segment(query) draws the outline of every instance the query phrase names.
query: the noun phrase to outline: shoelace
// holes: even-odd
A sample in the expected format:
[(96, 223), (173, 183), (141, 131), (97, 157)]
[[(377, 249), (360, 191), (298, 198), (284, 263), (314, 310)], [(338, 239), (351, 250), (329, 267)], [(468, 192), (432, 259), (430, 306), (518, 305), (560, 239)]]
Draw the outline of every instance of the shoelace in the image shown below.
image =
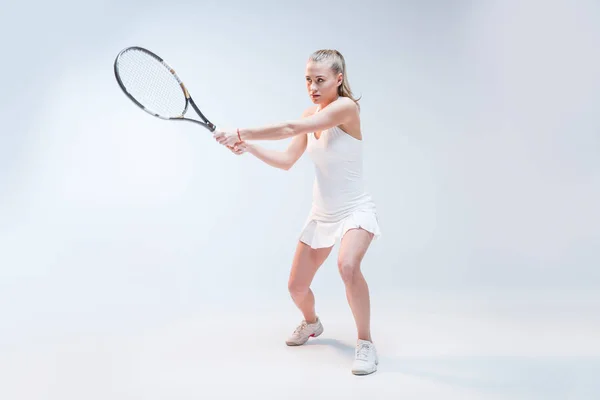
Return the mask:
[(307, 322), (303, 321), (295, 330), (294, 332), (295, 334), (299, 333), (304, 329), (308, 327), (308, 326)]
[(364, 343), (359, 346), (357, 346), (356, 353), (356, 358), (362, 360), (367, 360), (367, 356), (370, 349), (370, 345)]

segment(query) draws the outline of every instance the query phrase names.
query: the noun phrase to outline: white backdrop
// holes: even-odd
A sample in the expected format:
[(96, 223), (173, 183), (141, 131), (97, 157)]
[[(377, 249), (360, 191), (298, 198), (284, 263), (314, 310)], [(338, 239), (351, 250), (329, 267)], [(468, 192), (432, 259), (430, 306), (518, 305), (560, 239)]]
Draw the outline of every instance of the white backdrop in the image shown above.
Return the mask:
[[(163, 122), (140, 111), (119, 91), (111, 66), (118, 51), (129, 45), (145, 46), (163, 56), (177, 71), (211, 121), (228, 127), (260, 125), (298, 117), (310, 103), (304, 87), (304, 66), (309, 53), (320, 48), (336, 48), (345, 54), (351, 86), (361, 99), (367, 183), (379, 209), (383, 235), (370, 249), (363, 267), (373, 295), (374, 315), (424, 307), (439, 310), (454, 301), (472, 308), (496, 302), (529, 317), (561, 310), (571, 317), (570, 341), (561, 343), (562, 354), (600, 355), (597, 342), (600, 278), (600, 161), (599, 74), (600, 5), (594, 1), (508, 2), (491, 0), (484, 2), (256, 2), (68, 2), (27, 4), (14, 4), (0, 16), (3, 49), (8, 58), (0, 67), (5, 79), (0, 96), (0, 111), (4, 124), (0, 136), (0, 307), (2, 343), (13, 350), (55, 337), (116, 332), (198, 313), (287, 311), (285, 333), (299, 320), (287, 293), (287, 278), (297, 236), (309, 210), (313, 172), (306, 156), (290, 172), (275, 170), (248, 155), (236, 157), (215, 143), (208, 132), (191, 124)], [(353, 327), (333, 254), (313, 282), (318, 306), (339, 309), (351, 336)], [(564, 338), (558, 334), (539, 349), (543, 353)], [(287, 142), (268, 142), (263, 145), (283, 149)], [(383, 316), (373, 328), (385, 332)], [(540, 343), (530, 337), (520, 349)], [(565, 322), (552, 319), (553, 328)]]

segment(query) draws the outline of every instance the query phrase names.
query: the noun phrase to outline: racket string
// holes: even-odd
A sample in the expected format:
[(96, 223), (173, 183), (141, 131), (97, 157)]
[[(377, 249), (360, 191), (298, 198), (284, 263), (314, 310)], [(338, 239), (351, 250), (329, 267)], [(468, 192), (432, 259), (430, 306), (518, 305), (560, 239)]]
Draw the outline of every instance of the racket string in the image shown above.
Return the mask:
[(185, 111), (187, 102), (180, 84), (175, 76), (170, 71), (168, 66), (152, 56), (138, 49), (131, 49), (120, 56), (117, 65), (120, 78), (127, 91), (132, 96), (145, 108), (151, 112), (167, 118), (180, 117)]

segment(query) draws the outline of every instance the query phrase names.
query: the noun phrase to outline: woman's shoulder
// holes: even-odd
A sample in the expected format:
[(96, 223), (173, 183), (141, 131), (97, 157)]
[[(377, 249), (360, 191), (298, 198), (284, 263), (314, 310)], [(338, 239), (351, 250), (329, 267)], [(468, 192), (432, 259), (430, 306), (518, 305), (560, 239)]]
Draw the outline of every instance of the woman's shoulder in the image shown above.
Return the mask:
[(312, 115), (317, 112), (318, 108), (318, 105), (314, 105), (309, 107), (304, 110), (302, 116), (303, 118), (308, 117)]

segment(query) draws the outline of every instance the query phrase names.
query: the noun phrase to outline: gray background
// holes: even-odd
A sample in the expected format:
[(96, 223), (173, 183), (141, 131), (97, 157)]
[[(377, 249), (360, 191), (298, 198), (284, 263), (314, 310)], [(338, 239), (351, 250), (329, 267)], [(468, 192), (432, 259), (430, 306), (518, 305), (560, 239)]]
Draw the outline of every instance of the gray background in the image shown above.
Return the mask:
[[(538, 332), (554, 332), (554, 339), (541, 342), (516, 323), (512, 327), (521, 334), (517, 353), (598, 356), (600, 266), (600, 118), (597, 110), (600, 103), (600, 3), (593, 1), (487, 1), (353, 2), (110, 2), (12, 4), (0, 14), (0, 33), (4, 57), (0, 112), (4, 125), (0, 133), (0, 289), (1, 343), (20, 360), (19, 350), (60, 338), (116, 333), (200, 314), (285, 315), (285, 335), (300, 318), (287, 295), (287, 278), (297, 236), (310, 208), (313, 169), (306, 155), (290, 172), (275, 170), (247, 154), (237, 158), (215, 143), (208, 132), (193, 125), (160, 121), (138, 110), (119, 90), (111, 66), (118, 51), (129, 45), (145, 46), (163, 56), (175, 68), (206, 115), (223, 127), (257, 126), (299, 117), (310, 102), (304, 87), (304, 66), (309, 53), (320, 48), (336, 48), (346, 56), (350, 85), (361, 98), (367, 185), (378, 206), (383, 235), (370, 249), (363, 267), (373, 295), (376, 332), (386, 332), (386, 323), (405, 324), (402, 312), (478, 309), (495, 324), (489, 308), (508, 310), (526, 321), (545, 315)], [(337, 311), (352, 345), (353, 327), (333, 253), (313, 282), (318, 306)], [(490, 355), (513, 351), (490, 341)], [(287, 142), (266, 142), (264, 146), (283, 149)], [(230, 330), (247, 329), (231, 317)], [(440, 354), (449, 349), (438, 340)]]

